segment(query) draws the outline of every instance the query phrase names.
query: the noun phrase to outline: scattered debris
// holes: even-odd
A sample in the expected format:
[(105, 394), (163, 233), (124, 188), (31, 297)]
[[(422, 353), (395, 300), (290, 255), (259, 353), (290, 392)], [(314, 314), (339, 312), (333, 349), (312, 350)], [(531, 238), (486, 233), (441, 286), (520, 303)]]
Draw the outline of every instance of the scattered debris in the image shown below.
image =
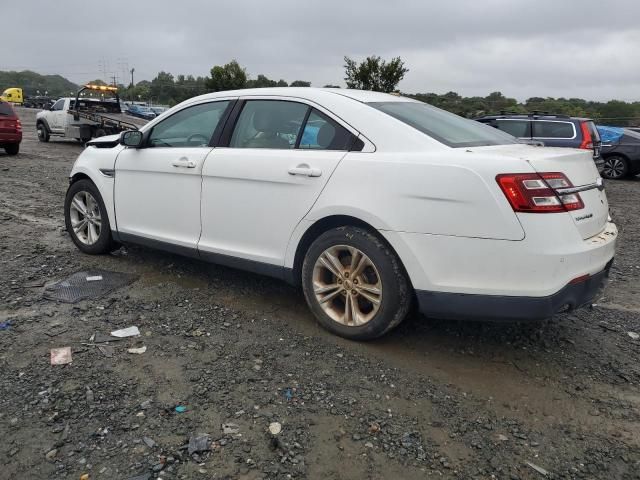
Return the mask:
[(153, 448), (158, 444), (150, 438), (146, 436), (144, 436), (143, 438), (142, 436), (142, 440), (148, 448)]
[(282, 429), (282, 425), (278, 422), (272, 422), (269, 426), (269, 432), (273, 435), (278, 435), (281, 431)]
[(93, 343), (106, 343), (114, 341), (119, 341), (120, 339), (119, 338), (115, 338), (109, 335), (104, 334), (99, 332), (96, 332), (95, 334), (90, 337), (89, 341)]
[(61, 348), (57, 348), (51, 349), (51, 365), (63, 365), (72, 363), (72, 358), (71, 347), (65, 347)]
[(4, 322), (0, 322), (0, 330), (8, 330), (11, 325), (12, 327), (12, 322), (10, 321), (6, 321)]
[(112, 358), (113, 357), (115, 353), (115, 349), (113, 346), (107, 345), (98, 345), (97, 347), (100, 352), (106, 357), (108, 358)]
[[(129, 284), (136, 280), (138, 276), (125, 273), (98, 270), (92, 271), (82, 271), (74, 274), (65, 279), (44, 287), (43, 298), (50, 300), (68, 303), (74, 303), (91, 298), (97, 298)], [(98, 276), (102, 279), (99, 281), (94, 280), (92, 281), (88, 280), (91, 278), (97, 279)]]
[(536, 465), (531, 462), (528, 461), (524, 462), (530, 467), (542, 475), (546, 477), (549, 475), (549, 472), (543, 468)]
[(89, 474), (87, 473), (81, 475), (79, 480), (89, 480)]
[(640, 334), (636, 333), (637, 332), (633, 332), (629, 331), (631, 332), (627, 332), (627, 334), (631, 339), (636, 340), (640, 339)]
[(498, 434), (496, 437), (497, 440), (501, 442), (504, 442), (509, 440), (509, 439), (506, 435), (502, 434)]
[(87, 403), (92, 403), (95, 401), (95, 397), (93, 392), (88, 385), (86, 388), (86, 399)]
[(380, 430), (380, 425), (377, 423), (375, 422), (371, 424), (369, 428), (369, 434), (373, 435), (377, 434)]
[(210, 450), (210, 435), (206, 434), (199, 434), (196, 436), (191, 436), (189, 440), (188, 449), (189, 455), (194, 455), (192, 454), (197, 453)]
[(114, 331), (112, 331), (110, 335), (114, 337), (120, 338), (124, 338), (134, 336), (139, 336), (140, 332), (137, 326), (132, 326), (127, 328)]
[(68, 331), (68, 327), (61, 323), (55, 323), (50, 325), (48, 330), (44, 333), (50, 337), (54, 337), (59, 335)]
[(87, 276), (86, 279), (87, 282), (98, 281), (102, 281), (103, 279), (102, 275), (97, 275), (93, 276)]
[(179, 413), (183, 413), (187, 411), (187, 407), (185, 406), (180, 405), (175, 407), (175, 412)]
[(233, 435), (239, 433), (240, 428), (237, 424), (231, 423), (224, 423), (226, 424), (222, 424), (222, 429), (224, 434), (228, 434)]
[(54, 448), (55, 449), (50, 450), (45, 456), (45, 458), (49, 461), (53, 461), (55, 458), (58, 452), (58, 450)]
[(140, 346), (142, 347), (133, 348), (129, 348), (127, 351), (132, 354), (142, 354), (146, 352), (147, 348), (146, 346)]

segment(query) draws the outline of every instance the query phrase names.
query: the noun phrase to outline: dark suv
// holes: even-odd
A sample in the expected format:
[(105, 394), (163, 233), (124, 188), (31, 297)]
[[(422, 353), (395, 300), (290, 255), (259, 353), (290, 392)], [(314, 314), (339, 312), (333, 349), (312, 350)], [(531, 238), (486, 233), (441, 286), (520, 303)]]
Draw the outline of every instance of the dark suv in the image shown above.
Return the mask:
[(525, 141), (542, 142), (545, 146), (556, 147), (566, 147), (593, 150), (593, 158), (600, 172), (604, 163), (601, 157), (601, 139), (594, 122), (590, 119), (535, 112), (527, 114), (503, 113), (499, 115), (486, 115), (475, 120), (492, 126)]

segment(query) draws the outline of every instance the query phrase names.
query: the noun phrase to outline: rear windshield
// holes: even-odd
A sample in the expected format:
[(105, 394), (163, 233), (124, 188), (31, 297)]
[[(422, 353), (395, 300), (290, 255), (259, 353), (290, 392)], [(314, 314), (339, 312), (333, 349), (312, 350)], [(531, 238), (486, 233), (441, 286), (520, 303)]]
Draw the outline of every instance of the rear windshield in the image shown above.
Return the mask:
[(514, 137), (494, 128), (475, 121), (469, 120), (421, 102), (373, 102), (367, 104), (403, 122), (448, 146), (454, 148), (480, 146), (500, 145), (517, 143)]
[(0, 115), (5, 116), (13, 116), (14, 114), (13, 110), (9, 104), (5, 102), (0, 102)]

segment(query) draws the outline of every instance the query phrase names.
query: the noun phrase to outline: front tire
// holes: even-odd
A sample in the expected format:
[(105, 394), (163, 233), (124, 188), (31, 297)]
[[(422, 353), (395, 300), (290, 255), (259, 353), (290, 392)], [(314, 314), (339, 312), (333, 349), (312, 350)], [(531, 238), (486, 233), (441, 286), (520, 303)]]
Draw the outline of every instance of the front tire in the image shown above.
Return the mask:
[(48, 142), (50, 138), (50, 134), (47, 128), (43, 123), (39, 123), (37, 126), (37, 132), (38, 140), (41, 142)]
[(605, 158), (602, 176), (608, 179), (616, 180), (621, 179), (625, 177), (629, 174), (629, 165), (627, 159), (619, 155), (613, 155)]
[(366, 340), (380, 337), (401, 323), (411, 307), (411, 286), (400, 260), (394, 252), (374, 234), (359, 227), (345, 226), (326, 231), (310, 245), (303, 262), (302, 271), (302, 284), (306, 301), (320, 324), (329, 331), (345, 338), (355, 340)]
[(89, 254), (100, 254), (109, 253), (113, 248), (114, 244), (112, 238), (106, 209), (100, 193), (95, 185), (89, 179), (82, 179), (72, 184), (67, 191), (65, 202), (65, 223), (67, 231), (78, 248), (83, 252)]
[(20, 144), (9, 144), (4, 147), (5, 150), (7, 154), (13, 156), (18, 154), (19, 152)]

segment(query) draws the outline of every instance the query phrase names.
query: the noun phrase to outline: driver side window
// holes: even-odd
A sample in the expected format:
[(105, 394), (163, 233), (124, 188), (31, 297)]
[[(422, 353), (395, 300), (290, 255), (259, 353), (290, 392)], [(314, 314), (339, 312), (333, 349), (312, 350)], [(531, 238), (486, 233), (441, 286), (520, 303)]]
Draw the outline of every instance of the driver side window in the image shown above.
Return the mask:
[(51, 110), (54, 111), (58, 111), (62, 110), (64, 105), (65, 101), (64, 99), (60, 99), (52, 106)]
[(204, 147), (208, 146), (219, 122), (229, 104), (229, 101), (220, 101), (201, 104), (186, 108), (172, 115), (154, 126), (149, 138), (148, 147)]

